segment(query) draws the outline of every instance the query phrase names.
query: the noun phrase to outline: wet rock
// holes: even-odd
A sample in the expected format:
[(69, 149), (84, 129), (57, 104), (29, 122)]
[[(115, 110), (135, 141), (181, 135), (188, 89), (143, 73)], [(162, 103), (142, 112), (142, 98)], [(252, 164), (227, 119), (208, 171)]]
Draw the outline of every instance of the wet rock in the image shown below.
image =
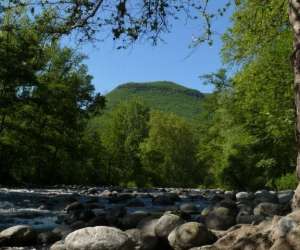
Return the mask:
[(37, 240), (39, 244), (46, 245), (48, 245), (58, 241), (61, 240), (61, 236), (59, 234), (51, 232), (43, 232), (39, 234), (38, 235)]
[(292, 200), (294, 193), (294, 191), (282, 191), (277, 194), (278, 200), (279, 203), (282, 204), (290, 204)]
[(125, 215), (121, 220), (121, 225), (126, 229), (130, 229), (136, 227), (141, 220), (149, 216), (149, 213), (144, 211), (136, 211), (136, 212), (129, 214)]
[(256, 192), (255, 191), (254, 197), (255, 195), (255, 203), (257, 204), (266, 202), (271, 203), (277, 203), (278, 201), (277, 194), (275, 192), (264, 190), (260, 190)]
[(69, 214), (71, 211), (84, 209), (83, 203), (82, 205), (79, 201), (76, 201), (66, 206), (65, 209)]
[(169, 206), (174, 205), (175, 201), (168, 196), (164, 195), (159, 195), (161, 196), (154, 197), (152, 201), (153, 205), (165, 206)]
[(265, 217), (263, 216), (250, 214), (245, 212), (239, 212), (236, 218), (236, 223), (239, 224), (257, 224), (263, 221)]
[(98, 193), (98, 189), (96, 188), (90, 188), (87, 190), (87, 194), (94, 194)]
[(158, 237), (163, 238), (167, 238), (171, 231), (178, 226), (184, 223), (184, 222), (179, 216), (172, 214), (166, 214), (159, 218), (155, 227), (155, 232)]
[(199, 212), (199, 210), (195, 204), (193, 203), (185, 203), (180, 205), (180, 210), (182, 213), (189, 214), (194, 214), (198, 212)]
[(111, 227), (99, 226), (101, 227), (89, 227), (78, 230), (68, 235), (65, 240), (65, 245), (67, 250), (81, 250), (85, 249), (92, 250), (133, 250), (133, 243), (126, 233), (118, 229)]
[(272, 203), (268, 202), (265, 202), (258, 204), (254, 209), (253, 211), (254, 215), (269, 217), (271, 217), (275, 215), (279, 215), (280, 213), (280, 206), (277, 204)]
[(225, 199), (234, 200), (236, 200), (236, 193), (233, 191), (225, 191), (224, 193)]
[(168, 240), (170, 244), (174, 250), (185, 250), (189, 249), (193, 247), (196, 247), (204, 245), (211, 243), (215, 240), (215, 236), (207, 229), (205, 225), (200, 223), (194, 222), (189, 222), (177, 227), (169, 234), (168, 239)]
[(250, 200), (254, 198), (253, 194), (248, 192), (238, 192), (236, 195), (236, 200), (239, 202)]
[(210, 229), (223, 230), (225, 230), (232, 226), (236, 223), (236, 211), (226, 207), (213, 207), (208, 213), (206, 217), (205, 218), (205, 222), (206, 226)]
[(129, 200), (126, 205), (128, 207), (145, 207), (145, 203), (140, 199), (139, 198), (136, 198)]
[(35, 231), (29, 226), (23, 225), (18, 225), (6, 229), (0, 232), (0, 246), (22, 246), (35, 245), (37, 236)]

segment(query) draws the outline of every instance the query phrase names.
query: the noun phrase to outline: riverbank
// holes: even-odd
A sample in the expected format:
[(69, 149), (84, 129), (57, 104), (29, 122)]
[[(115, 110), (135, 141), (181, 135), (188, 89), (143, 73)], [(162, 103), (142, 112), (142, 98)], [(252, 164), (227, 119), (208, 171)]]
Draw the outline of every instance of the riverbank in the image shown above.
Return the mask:
[[(244, 233), (250, 239), (254, 237), (256, 242), (262, 242), (256, 234), (263, 235), (268, 238), (267, 244), (271, 246), (274, 242), (270, 232), (264, 234), (261, 230), (277, 227), (278, 221), (291, 212), (291, 202), (294, 192), (290, 190), (277, 192), (263, 190), (252, 193), (215, 190), (181, 189), (131, 189), (96, 187), (62, 187), (58, 188), (38, 189), (16, 189), (0, 188), (0, 247), (32, 247), (28, 249), (45, 249), (60, 250), (64, 249), (137, 250), (184, 250), (211, 244), (211, 246), (202, 249), (232, 249), (233, 239), (237, 240)], [(288, 221), (293, 221), (291, 225), (298, 225), (297, 221), (288, 217)], [(220, 240), (224, 241), (220, 246)], [(265, 249), (263, 248), (250, 248), (254, 249)]]

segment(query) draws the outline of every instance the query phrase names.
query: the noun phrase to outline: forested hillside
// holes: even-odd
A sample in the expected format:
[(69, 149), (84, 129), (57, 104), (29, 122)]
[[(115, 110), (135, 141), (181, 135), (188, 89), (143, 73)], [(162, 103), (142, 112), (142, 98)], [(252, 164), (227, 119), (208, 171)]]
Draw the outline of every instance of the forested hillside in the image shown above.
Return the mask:
[(183, 117), (190, 119), (195, 118), (201, 111), (201, 106), (203, 99), (205, 95), (200, 92), (196, 90), (190, 89), (175, 83), (171, 82), (163, 81), (158, 82), (140, 83), (129, 83), (121, 85), (106, 95), (107, 109), (110, 110), (120, 103), (124, 101), (128, 101), (136, 98), (140, 98), (145, 104), (153, 109), (155, 109), (167, 112), (171, 112)]

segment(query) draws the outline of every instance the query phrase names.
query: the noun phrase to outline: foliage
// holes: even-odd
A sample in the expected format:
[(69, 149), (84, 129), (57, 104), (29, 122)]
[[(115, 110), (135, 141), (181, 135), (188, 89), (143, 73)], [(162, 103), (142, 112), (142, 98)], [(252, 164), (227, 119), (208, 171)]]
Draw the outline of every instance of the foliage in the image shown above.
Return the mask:
[(202, 107), (202, 102), (204, 98), (204, 94), (196, 90), (193, 90), (171, 82), (152, 82), (148, 83), (130, 83), (121, 85), (111, 92), (106, 95), (107, 105), (108, 111), (120, 103), (124, 101), (133, 99), (138, 98), (142, 99), (144, 103), (152, 109), (160, 110), (166, 112), (171, 112), (176, 114), (185, 118), (192, 119), (201, 111)]
[(289, 175), (294, 171), (295, 163), (294, 116), (292, 80), (292, 71), (289, 60), (289, 56), (292, 51), (291, 42), (292, 38), (291, 33), (287, 25), (287, 17), (280, 12), (287, 7), (285, 2), (273, 0), (263, 4), (259, 1), (241, 1), (233, 16), (233, 24), (224, 36), (224, 42), (223, 55), (226, 62), (237, 65), (237, 71), (232, 75), (232, 79), (228, 83), (224, 70), (205, 76), (204, 80), (215, 86), (215, 93), (207, 99), (203, 106), (204, 111), (199, 122), (200, 143), (199, 156), (202, 163), (206, 165), (214, 177), (207, 180), (207, 184), (236, 189), (254, 189), (267, 187), (280, 188), (285, 186), (277, 184), (282, 176)]
[(140, 143), (147, 137), (148, 131), (149, 109), (139, 100), (131, 100), (133, 101), (123, 103), (118, 106), (110, 113), (108, 119), (107, 117), (103, 127), (102, 134), (103, 143), (106, 148), (109, 155), (108, 169), (110, 177), (108, 177), (109, 183), (118, 184), (122, 183), (125, 185), (130, 182), (134, 182), (139, 186), (144, 185), (144, 174), (139, 156), (140, 151), (139, 148)]
[[(89, 160), (85, 157), (86, 145), (83, 141), (84, 130), (89, 116), (103, 107), (104, 103), (103, 97), (94, 94), (94, 88), (91, 84), (91, 76), (88, 75), (86, 66), (82, 64), (83, 57), (75, 53), (72, 49), (62, 48), (37, 29), (36, 24), (27, 16), (25, 11), (16, 14), (9, 11), (0, 27), (0, 49), (3, 53), (0, 62), (0, 92), (2, 104), (0, 110), (1, 129), (0, 134), (0, 160), (1, 182), (12, 183), (36, 183), (43, 184), (83, 182), (87, 181), (82, 173), (86, 170), (81, 167)], [(12, 22), (18, 29), (7, 30), (7, 25)]]
[(197, 141), (193, 130), (189, 123), (183, 119), (173, 114), (164, 113), (157, 111), (151, 113), (149, 124), (149, 136), (141, 145), (141, 159), (148, 177), (148, 183), (151, 183), (155, 186), (178, 186), (185, 187), (194, 186), (200, 183), (200, 170), (196, 157)]
[(277, 189), (282, 190), (292, 189), (292, 190), (296, 189), (298, 182), (297, 178), (295, 173), (289, 173), (280, 177), (275, 180), (275, 184), (277, 188)]

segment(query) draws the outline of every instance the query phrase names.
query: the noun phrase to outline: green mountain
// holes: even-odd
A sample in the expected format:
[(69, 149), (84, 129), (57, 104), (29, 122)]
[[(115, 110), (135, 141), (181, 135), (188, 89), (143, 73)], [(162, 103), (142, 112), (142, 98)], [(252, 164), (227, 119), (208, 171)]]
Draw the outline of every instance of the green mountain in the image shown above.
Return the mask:
[(110, 110), (121, 102), (135, 98), (139, 98), (143, 100), (150, 108), (168, 112), (172, 112), (178, 115), (186, 118), (191, 119), (200, 114), (202, 101), (205, 95), (197, 90), (191, 89), (175, 83), (166, 81), (156, 81), (158, 82), (138, 83), (134, 83), (134, 82), (123, 84), (119, 86), (112, 91), (106, 95), (107, 105), (107, 109)]

